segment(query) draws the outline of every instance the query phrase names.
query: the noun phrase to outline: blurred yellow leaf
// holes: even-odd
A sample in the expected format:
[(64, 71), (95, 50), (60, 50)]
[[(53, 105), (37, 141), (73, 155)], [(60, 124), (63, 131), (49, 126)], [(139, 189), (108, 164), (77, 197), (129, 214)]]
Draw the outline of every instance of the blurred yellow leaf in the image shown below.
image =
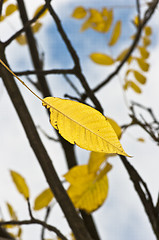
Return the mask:
[(27, 43), (26, 36), (23, 34), (19, 35), (18, 38), (17, 36), (15, 40), (21, 45), (25, 45)]
[(45, 207), (47, 207), (52, 200), (53, 198), (53, 194), (50, 188), (45, 189), (42, 193), (41, 193), (37, 196), (34, 202), (34, 210), (39, 210)]
[(92, 24), (90, 20), (91, 19), (87, 19), (82, 25), (80, 29), (81, 33), (82, 32), (86, 30), (91, 27), (91, 23)]
[(116, 59), (116, 61), (122, 61), (125, 57), (127, 54), (129, 50), (128, 48), (126, 49), (125, 49), (120, 53)]
[[(42, 9), (43, 9), (44, 5), (40, 5), (36, 10), (33, 15), (34, 18)], [(47, 14), (48, 10), (47, 8), (40, 16), (39, 18), (43, 17)]]
[(148, 36), (150, 36), (152, 33), (152, 28), (149, 26), (145, 26), (144, 31), (145, 31), (145, 35)]
[(29, 189), (24, 178), (19, 174), (16, 172), (11, 170), (10, 172), (12, 179), (18, 190), (24, 197), (26, 199), (30, 198), (29, 197)]
[(11, 4), (7, 6), (6, 10), (5, 15), (8, 16), (15, 12), (18, 8), (17, 5), (13, 4)]
[(108, 44), (109, 46), (113, 46), (115, 43), (116, 45), (116, 43), (118, 40), (121, 34), (121, 21), (119, 21), (121, 20), (117, 21), (115, 25), (112, 33), (111, 38)]
[[(73, 169), (75, 169), (77, 175), (80, 177), (73, 181), (75, 182), (71, 184), (67, 192), (76, 208), (82, 209), (88, 212), (89, 213), (96, 210), (98, 208), (102, 205), (106, 198), (108, 193), (108, 180), (106, 175), (101, 175), (101, 176), (97, 178), (97, 176), (91, 173), (91, 174), (88, 173), (88, 169), (87, 165), (83, 165), (83, 167), (79, 166), (74, 167)], [(79, 170), (79, 174), (77, 174), (78, 170)], [(80, 183), (80, 179), (82, 180)], [(68, 171), (67, 176), (69, 173)]]
[(140, 142), (145, 142), (145, 139), (143, 138), (138, 138), (137, 140)]
[(149, 64), (144, 61), (144, 59), (138, 58), (136, 58), (138, 64), (141, 69), (146, 72), (149, 70)]
[(82, 19), (86, 17), (87, 13), (87, 12), (84, 7), (80, 6), (76, 8), (75, 8), (72, 14), (72, 17), (78, 19)]
[(100, 112), (89, 106), (75, 101), (62, 99), (53, 97), (48, 97), (43, 100), (43, 106), (47, 107), (50, 111), (50, 121), (52, 126), (59, 131), (60, 134), (68, 141), (73, 144), (77, 144), (78, 146), (87, 150), (100, 152), (111, 153), (115, 153), (123, 155), (128, 156), (123, 149), (118, 139), (116, 134), (113, 129), (106, 117), (100, 113)]
[(135, 70), (133, 70), (134, 75), (137, 81), (141, 83), (141, 84), (145, 84), (146, 82), (146, 77), (139, 72)]
[(137, 26), (139, 25), (139, 20), (138, 16), (135, 16), (134, 21), (133, 21), (136, 27)]
[(146, 47), (150, 45), (151, 43), (151, 39), (150, 41), (149, 37), (145, 36), (147, 37), (142, 37), (142, 39), (144, 47)]
[(147, 59), (149, 56), (149, 52), (145, 49), (147, 48), (139, 46), (138, 48), (142, 57), (142, 58)]
[(8, 211), (12, 220), (17, 220), (18, 219), (16, 214), (11, 204), (7, 202), (6, 204), (8, 209)]
[(105, 23), (104, 32), (108, 32), (110, 29), (112, 25), (113, 19), (113, 10), (111, 9), (112, 10), (108, 10), (105, 8), (102, 9), (102, 14), (105, 21)]
[(89, 173), (93, 173), (97, 172), (101, 164), (105, 161), (106, 161), (108, 154), (104, 153), (95, 152), (91, 152), (90, 155), (88, 163), (88, 171)]
[(132, 81), (128, 81), (128, 79), (123, 87), (125, 91), (126, 90), (127, 90), (128, 87), (131, 87), (136, 93), (140, 94), (141, 93), (141, 89), (136, 85), (137, 84)]
[(99, 53), (92, 53), (90, 56), (91, 60), (96, 63), (102, 65), (110, 65), (114, 64), (114, 62), (113, 58), (105, 54)]
[(42, 23), (38, 22), (37, 22), (32, 26), (32, 30), (34, 34), (35, 33), (39, 31), (42, 26)]
[(2, 14), (0, 17), (0, 22), (2, 22), (5, 18), (4, 14), (3, 16)]

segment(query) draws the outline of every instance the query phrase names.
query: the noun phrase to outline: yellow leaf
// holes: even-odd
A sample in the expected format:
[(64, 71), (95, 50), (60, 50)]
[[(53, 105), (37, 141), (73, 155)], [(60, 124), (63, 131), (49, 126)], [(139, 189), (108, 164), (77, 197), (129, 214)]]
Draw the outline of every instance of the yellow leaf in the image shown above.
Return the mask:
[(82, 19), (86, 17), (87, 13), (87, 11), (85, 10), (86, 9), (81, 6), (80, 6), (76, 8), (75, 9), (72, 14), (72, 17), (78, 19)]
[(72, 185), (76, 186), (85, 184), (85, 182), (91, 182), (94, 177), (94, 172), (89, 174), (88, 173), (88, 165), (81, 165), (73, 167), (72, 167), (64, 176), (67, 181)]
[(122, 61), (125, 57), (127, 54), (129, 50), (130, 49), (124, 49), (118, 56), (116, 59), (116, 61)]
[(82, 32), (86, 30), (92, 26), (92, 23), (89, 17), (82, 25), (80, 29), (81, 33)]
[(145, 36), (147, 37), (142, 37), (142, 39), (144, 47), (146, 47), (150, 45), (151, 43), (151, 39), (150, 41), (149, 37)]
[(138, 58), (136, 58), (138, 64), (141, 69), (146, 72), (149, 70), (149, 64), (144, 61), (144, 59)]
[(109, 46), (113, 46), (115, 43), (116, 45), (116, 43), (118, 40), (121, 34), (121, 21), (117, 21), (114, 28), (112, 33), (111, 38), (108, 44)]
[(139, 24), (139, 20), (138, 16), (135, 16), (134, 21), (135, 26), (138, 26)]
[(120, 139), (122, 132), (122, 131), (120, 127), (113, 119), (109, 118), (108, 119), (109, 123), (110, 123), (118, 137)]
[(141, 93), (141, 89), (136, 85), (137, 84), (132, 81), (126, 81), (125, 85), (123, 86), (124, 90), (127, 90), (128, 87), (131, 87), (136, 93), (140, 94)]
[(36, 197), (34, 204), (34, 210), (39, 210), (45, 207), (47, 207), (52, 200), (53, 198), (53, 194), (50, 188), (46, 189), (41, 193), (41, 194)]
[(32, 26), (32, 30), (34, 34), (35, 33), (39, 31), (42, 26), (42, 23), (38, 22), (37, 22)]
[(146, 26), (144, 29), (145, 33), (146, 36), (150, 36), (152, 33), (152, 28), (150, 26)]
[(17, 220), (17, 216), (12, 206), (10, 206), (12, 205), (7, 202), (6, 204), (8, 209), (8, 211), (12, 220)]
[(26, 36), (23, 34), (19, 35), (17, 38), (16, 36), (16, 41), (21, 45), (25, 45), (27, 43)]
[(147, 48), (139, 46), (138, 48), (142, 57), (142, 58), (147, 59), (149, 56), (149, 52), (145, 49)]
[(96, 179), (96, 181), (104, 177), (104, 175), (105, 175), (112, 169), (112, 165), (108, 163), (107, 163), (97, 176)]
[(7, 6), (6, 10), (5, 15), (8, 16), (15, 12), (18, 8), (17, 5), (13, 4), (11, 4)]
[[(43, 9), (44, 5), (42, 5), (38, 7), (34, 13), (33, 17), (34, 17)], [(47, 14), (48, 10), (47, 8), (40, 16), (39, 18), (43, 17)]]
[(99, 53), (92, 53), (90, 56), (91, 60), (96, 63), (102, 65), (110, 65), (114, 64), (114, 60), (109, 56), (105, 54)]
[(91, 8), (90, 10), (89, 8), (91, 22), (94, 23), (98, 23), (103, 21), (103, 19), (102, 15), (98, 10)]
[(2, 22), (5, 18), (4, 14), (3, 16), (2, 14), (0, 17), (0, 22)]
[(89, 106), (75, 101), (62, 99), (53, 97), (48, 97), (43, 100), (43, 105), (50, 109), (50, 120), (51, 124), (54, 128), (58, 130), (62, 137), (63, 137), (72, 144), (75, 144), (82, 148), (87, 150), (100, 152), (111, 153), (115, 153), (123, 155), (128, 156), (124, 151), (118, 139), (116, 134), (113, 129), (106, 117), (101, 114), (100, 112)]
[(135, 70), (133, 70), (134, 75), (137, 81), (141, 83), (141, 84), (145, 84), (146, 82), (146, 77), (137, 71)]
[(106, 161), (107, 157), (108, 154), (104, 153), (95, 152), (91, 152), (90, 155), (88, 163), (88, 171), (89, 173), (93, 173), (97, 172), (101, 164), (105, 161)]
[(111, 9), (112, 10), (108, 10), (105, 8), (102, 9), (102, 14), (105, 21), (105, 23), (104, 32), (108, 32), (110, 29), (112, 25), (113, 19), (113, 10)]
[(26, 199), (30, 198), (29, 197), (29, 190), (24, 178), (19, 174), (16, 172), (11, 170), (10, 172), (12, 179), (18, 190), (24, 197)]
[[(88, 178), (87, 176), (89, 175), (88, 172), (85, 172), (85, 176), (81, 171), (81, 169), (79, 169), (79, 173), (78, 175), (82, 174), (85, 181), (80, 183), (80, 181), (79, 180), (78, 185), (70, 185), (70, 186), (67, 192), (71, 199), (73, 203), (76, 208), (82, 209), (88, 212), (89, 213), (96, 210), (98, 208), (102, 205), (106, 198), (108, 193), (108, 180), (106, 175), (103, 176), (97, 179), (96, 179), (95, 175), (92, 179), (87, 180)], [(85, 165), (86, 167), (88, 166), (86, 165)]]
[(145, 139), (143, 138), (138, 138), (137, 140), (140, 142), (145, 142)]

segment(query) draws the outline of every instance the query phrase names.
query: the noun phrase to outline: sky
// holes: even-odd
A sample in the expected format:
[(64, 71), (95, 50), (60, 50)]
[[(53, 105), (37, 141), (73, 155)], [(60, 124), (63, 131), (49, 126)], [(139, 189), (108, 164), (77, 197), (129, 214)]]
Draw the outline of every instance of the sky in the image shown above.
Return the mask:
[[(93, 51), (97, 51), (109, 54), (115, 55), (128, 46), (131, 42), (130, 38), (127, 33), (128, 28), (130, 32), (130, 36), (134, 33), (134, 28), (130, 22), (133, 18), (135, 14), (135, 1), (131, 1), (126, 7), (118, 7), (125, 5), (125, 1), (112, 1), (107, 3), (101, 0), (87, 1), (59, 0), (54, 2), (54, 7), (59, 16), (66, 31), (81, 60), (81, 66), (90, 86), (94, 87), (106, 77), (114, 68), (105, 67), (97, 65), (90, 61), (89, 56)], [(12, 182), (9, 172), (10, 169), (18, 172), (24, 176), (30, 188), (31, 196), (31, 204), (33, 204), (35, 198), (43, 189), (47, 188), (47, 184), (36, 159), (32, 151), (16, 113), (8, 96), (2, 81), (0, 79), (0, 131), (1, 135), (0, 142), (0, 179), (1, 183), (0, 194), (0, 209), (5, 219), (9, 218), (6, 207), (6, 201), (10, 202), (14, 207), (20, 220), (28, 217), (27, 206), (25, 201), (22, 196), (18, 193)], [(144, 240), (155, 239), (149, 222), (143, 208), (126, 171), (118, 157), (113, 157), (109, 161), (113, 166), (112, 171), (108, 174), (109, 182), (109, 192), (108, 197), (104, 205), (93, 214), (102, 240)], [(138, 95), (130, 90), (126, 93), (122, 91), (122, 83), (125, 69), (117, 76), (105, 87), (96, 94), (103, 106), (105, 115), (114, 119), (121, 125), (130, 121), (128, 115), (129, 111), (128, 106), (132, 100), (153, 108), (155, 113), (159, 118), (158, 101), (158, 80), (159, 72), (158, 68), (159, 42), (159, 34), (157, 30), (159, 18), (158, 9), (149, 24), (153, 27), (153, 34), (152, 43), (150, 47), (150, 56), (149, 60), (151, 67), (147, 75), (147, 81), (146, 85), (142, 86), (142, 94)], [(158, 160), (159, 148), (144, 131), (136, 127), (132, 127), (125, 134), (121, 140), (122, 145), (127, 153), (134, 157), (130, 160), (132, 165), (136, 168), (147, 184), (151, 192), (154, 202), (156, 202), (158, 193), (158, 172), (159, 164)], [(114, 7), (115, 15), (115, 20), (123, 20), (123, 30), (119, 45), (110, 50), (107, 46), (109, 35), (107, 37), (89, 30), (80, 34), (81, 21), (74, 20), (70, 17), (72, 12), (75, 7), (81, 5), (87, 7), (96, 7), (99, 9), (104, 6)], [(72, 61), (63, 44), (50, 17), (47, 16), (41, 20), (45, 24), (37, 35), (38, 47), (41, 53), (45, 52), (45, 68), (66, 68), (72, 66)], [(17, 83), (22, 92), (23, 96), (37, 126), (41, 126), (49, 135), (56, 137), (49, 122), (45, 109), (41, 108), (41, 103), (22, 86)], [(14, 71), (18, 71), (26, 69), (32, 69), (30, 58), (28, 54), (27, 47), (22, 47), (14, 42), (8, 48), (6, 52), (10, 65)], [(39, 133), (58, 173), (61, 177), (67, 170), (64, 155), (59, 145), (49, 140), (39, 131)], [(54, 96), (63, 97), (66, 92), (71, 95), (76, 95), (73, 91), (61, 76), (55, 76), (51, 75), (47, 78), (50, 87)], [(8, 18), (5, 23), (0, 23), (0, 39), (5, 40), (17, 30), (21, 27), (15, 12), (14, 16)], [(70, 231), (63, 215), (60, 211), (57, 203), (53, 201), (52, 215), (49, 219), (49, 222), (58, 227), (68, 237)], [(31, 226), (24, 227), (23, 240), (30, 239), (38, 240), (40, 232), (39, 227)], [(90, 156), (88, 151), (76, 147), (76, 151), (79, 164), (85, 164)], [(43, 1), (35, 1), (27, 0), (26, 3), (30, 18), (32, 17), (35, 10)], [(79, 90), (82, 91), (80, 84), (75, 77), (71, 77), (72, 81), (77, 85)], [(23, 77), (26, 82), (36, 93), (41, 94)], [(146, 141), (142, 144), (136, 140), (139, 137), (143, 137)], [(43, 218), (44, 210), (34, 214)], [(49, 238), (55, 235), (48, 233)]]

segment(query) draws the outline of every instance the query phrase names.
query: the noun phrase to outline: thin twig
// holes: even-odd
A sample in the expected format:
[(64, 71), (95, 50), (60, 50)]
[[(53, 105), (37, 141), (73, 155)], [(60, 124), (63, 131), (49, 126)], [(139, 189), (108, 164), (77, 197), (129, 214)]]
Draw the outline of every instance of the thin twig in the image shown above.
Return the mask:
[[(50, 213), (51, 208), (49, 207), (51, 206), (47, 207), (46, 214), (44, 220), (44, 221), (46, 224)], [(41, 233), (41, 240), (44, 240), (45, 227), (43, 225)]]
[(81, 95), (77, 88), (66, 74), (63, 75), (65, 79), (76, 93), (77, 95), (81, 97)]
[(125, 156), (121, 156), (120, 154), (120, 158), (126, 169), (130, 177), (130, 178), (134, 185), (134, 187), (143, 205), (149, 219), (154, 232), (157, 238), (158, 240), (159, 238), (159, 230), (158, 219), (158, 215), (155, 207), (153, 204), (152, 198), (148, 188), (146, 184), (135, 169), (127, 160)]
[(52, 69), (48, 70), (35, 70), (19, 71), (14, 73), (19, 76), (32, 75), (38, 74), (39, 75), (57, 74), (75, 74), (75, 73), (74, 69)]
[(141, 24), (141, 15), (140, 4), (140, 0), (136, 0), (136, 6), (138, 15), (139, 25)]
[(17, 220), (6, 221), (2, 221), (0, 222), (0, 226), (13, 225), (26, 225), (37, 224), (42, 226), (50, 231), (54, 232), (54, 234), (55, 232), (57, 236), (63, 240), (68, 240), (57, 228), (53, 226), (48, 224), (45, 222), (35, 218), (28, 220), (17, 221)]

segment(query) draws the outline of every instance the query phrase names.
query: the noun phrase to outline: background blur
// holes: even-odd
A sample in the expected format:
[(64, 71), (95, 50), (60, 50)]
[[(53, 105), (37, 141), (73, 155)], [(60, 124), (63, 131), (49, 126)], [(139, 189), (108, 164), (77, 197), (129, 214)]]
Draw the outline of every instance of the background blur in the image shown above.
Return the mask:
[[(130, 36), (135, 33), (135, 28), (131, 22), (136, 14), (136, 0), (124, 1), (125, 0), (111, 1), (94, 0), (88, 1), (80, 0), (54, 0), (53, 5), (62, 22), (65, 30), (80, 58), (83, 71), (87, 79), (89, 84), (92, 88), (108, 76), (116, 66), (107, 67), (94, 64), (89, 58), (89, 54), (93, 52), (102, 52), (110, 55), (115, 56), (131, 44)], [(41, 170), (29, 144), (19, 120), (5, 89), (5, 88), (0, 78), (0, 196), (0, 214), (7, 220), (9, 217), (6, 206), (6, 200), (13, 205), (20, 220), (28, 218), (27, 204), (23, 198), (17, 191), (10, 177), (9, 170), (14, 170), (24, 176), (30, 188), (31, 196), (31, 201), (33, 204), (35, 198), (41, 191), (47, 187), (47, 184)], [(108, 197), (104, 205), (93, 214), (102, 240), (146, 240), (155, 239), (143, 207), (123, 166), (118, 157), (113, 157), (108, 160), (114, 166), (108, 175), (110, 188)], [(112, 81), (96, 94), (103, 106), (105, 115), (112, 118), (120, 125), (130, 122), (128, 106), (132, 100), (152, 108), (159, 119), (159, 103), (158, 99), (159, 83), (159, 70), (158, 66), (159, 50), (159, 32), (158, 30), (159, 14), (158, 9), (148, 24), (153, 28), (152, 42), (149, 48), (150, 54), (149, 62), (151, 67), (147, 75), (147, 81), (146, 85), (142, 86), (142, 94), (138, 95), (130, 89), (125, 93), (122, 88), (123, 77), (125, 68)], [(122, 137), (121, 142), (125, 151), (134, 157), (130, 160), (148, 186), (155, 203), (157, 200), (159, 185), (158, 177), (159, 161), (159, 149), (146, 133), (138, 127), (131, 127)], [(107, 45), (110, 35), (103, 35), (91, 30), (80, 33), (80, 27), (82, 22), (71, 18), (71, 15), (75, 7), (81, 5), (87, 7), (100, 9), (105, 6), (114, 9), (115, 20), (121, 19), (123, 25), (121, 38), (117, 44), (110, 50)], [(41, 21), (43, 25), (42, 29), (36, 34), (38, 49), (44, 56), (45, 69), (72, 67), (72, 61), (56, 29), (56, 27), (48, 13)], [(17, 82), (18, 85), (22, 92), (36, 125), (41, 127), (50, 136), (56, 137), (56, 136), (51, 126), (45, 109), (41, 106), (41, 102), (32, 95), (22, 86)], [(7, 57), (10, 65), (13, 71), (20, 71), (32, 69), (30, 58), (27, 47), (18, 45), (15, 41), (7, 48)], [(49, 140), (39, 131), (48, 152), (51, 157), (57, 171), (61, 177), (67, 170), (64, 156), (60, 145)], [(67, 93), (74, 96), (75, 94), (63, 77), (60, 75), (48, 75), (47, 78), (52, 91), (53, 96), (62, 97)], [(21, 25), (17, 11), (5, 21), (0, 23), (0, 37), (1, 41), (5, 41), (15, 32), (20, 29)], [(53, 201), (53, 206), (52, 213), (49, 219), (51, 224), (60, 228), (62, 232), (69, 236), (70, 231), (64, 217), (59, 208), (57, 203)], [(24, 227), (23, 240), (29, 239), (40, 240), (40, 227), (36, 226), (28, 226)], [(28, 10), (29, 18), (32, 18), (36, 8), (45, 2), (39, 0), (35, 1), (27, 0), (25, 2)], [(89, 157), (89, 152), (76, 147), (76, 151), (79, 164), (85, 164)], [(76, 78), (69, 76), (78, 87), (79, 91), (83, 92), (79, 82)], [(34, 90), (39, 94), (37, 90), (29, 83), (25, 77), (21, 78)], [(44, 211), (42, 210), (34, 214), (38, 217), (43, 217)], [(144, 138), (145, 142), (143, 143), (136, 141), (140, 137)], [(47, 233), (48, 238), (54, 237), (53, 233)], [(144, 5), (147, 1), (141, 1), (144, 10)], [(34, 75), (30, 77), (34, 81)], [(10, 3), (15, 1), (9, 0)]]

